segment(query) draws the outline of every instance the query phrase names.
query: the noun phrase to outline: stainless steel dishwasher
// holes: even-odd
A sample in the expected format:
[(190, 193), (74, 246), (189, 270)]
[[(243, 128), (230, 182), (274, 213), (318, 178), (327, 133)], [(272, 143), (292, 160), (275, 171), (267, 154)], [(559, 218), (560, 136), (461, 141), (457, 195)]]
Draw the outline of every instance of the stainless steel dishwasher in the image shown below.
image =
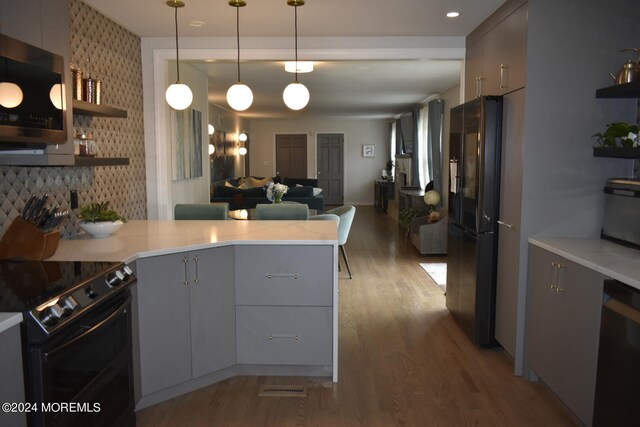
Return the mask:
[(616, 280), (607, 280), (604, 284), (604, 294), (601, 321), (593, 426), (605, 426), (609, 427), (638, 425), (640, 416), (640, 291)]

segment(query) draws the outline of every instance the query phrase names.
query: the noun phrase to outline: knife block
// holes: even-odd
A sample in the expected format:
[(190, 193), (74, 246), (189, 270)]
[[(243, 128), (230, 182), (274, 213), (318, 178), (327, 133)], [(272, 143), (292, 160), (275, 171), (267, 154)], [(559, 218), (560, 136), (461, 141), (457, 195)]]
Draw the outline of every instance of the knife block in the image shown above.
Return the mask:
[(43, 260), (52, 256), (55, 252), (58, 246), (60, 239), (60, 233), (58, 230), (48, 233), (44, 233), (34, 225), (20, 217), (16, 217), (11, 224), (0, 240), (0, 259), (13, 260)]

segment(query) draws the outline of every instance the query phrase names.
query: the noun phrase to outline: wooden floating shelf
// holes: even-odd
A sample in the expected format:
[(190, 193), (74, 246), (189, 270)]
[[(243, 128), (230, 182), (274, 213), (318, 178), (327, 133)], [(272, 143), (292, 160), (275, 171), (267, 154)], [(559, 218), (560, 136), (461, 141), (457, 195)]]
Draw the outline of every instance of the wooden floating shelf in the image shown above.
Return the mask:
[(636, 148), (620, 148), (598, 147), (594, 147), (593, 152), (594, 157), (624, 158), (633, 159), (640, 159), (640, 147)]
[(596, 92), (596, 98), (640, 98), (640, 81), (630, 82), (632, 83), (619, 84), (599, 89)]
[(130, 164), (129, 158), (103, 157), (89, 157), (75, 156), (75, 166), (125, 166)]
[(95, 104), (79, 100), (73, 99), (73, 110), (74, 114), (79, 114), (89, 116), (104, 117), (123, 118), (127, 118), (128, 112), (124, 110), (109, 106), (100, 104)]

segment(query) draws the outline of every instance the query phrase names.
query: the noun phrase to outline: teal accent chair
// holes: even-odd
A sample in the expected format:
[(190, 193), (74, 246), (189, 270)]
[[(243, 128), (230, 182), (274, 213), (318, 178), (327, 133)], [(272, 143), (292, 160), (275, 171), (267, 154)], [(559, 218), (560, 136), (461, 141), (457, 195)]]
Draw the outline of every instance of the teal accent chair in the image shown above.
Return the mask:
[(337, 215), (333, 214), (320, 214), (309, 217), (309, 220), (328, 220), (335, 221), (339, 223), (340, 219), (341, 218)]
[(337, 215), (340, 219), (338, 226), (338, 242), (349, 274), (349, 278), (352, 279), (352, 275), (345, 247), (346, 242), (347, 242), (350, 230), (355, 215), (356, 207), (349, 205), (345, 205), (327, 211), (326, 214), (330, 214)]
[(198, 204), (176, 204), (174, 210), (174, 220), (226, 220), (228, 216), (228, 209), (229, 205), (225, 202), (220, 203)]
[(308, 220), (309, 216), (309, 210), (308, 205), (296, 203), (282, 203), (278, 204), (256, 204), (256, 220)]

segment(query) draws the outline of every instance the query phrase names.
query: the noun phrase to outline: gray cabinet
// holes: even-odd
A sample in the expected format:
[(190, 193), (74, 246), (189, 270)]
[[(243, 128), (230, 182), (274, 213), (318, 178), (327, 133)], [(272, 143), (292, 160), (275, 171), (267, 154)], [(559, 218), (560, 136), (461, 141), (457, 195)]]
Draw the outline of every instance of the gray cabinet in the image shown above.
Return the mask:
[(550, 388), (583, 423), (591, 426), (594, 401), (601, 308), (604, 276), (596, 272), (531, 244), (529, 250), (529, 296), (527, 312), (527, 357), (530, 369)]
[(478, 37), (468, 38), (465, 62), (465, 101), (469, 101), (480, 96), (491, 95), (501, 95), (516, 90), (525, 86), (526, 70), (526, 56), (528, 4), (525, 3)]
[[(16, 325), (1, 333), (0, 334), (0, 366), (0, 401), (11, 403), (13, 402), (18, 403), (25, 402), (22, 359), (20, 325)], [(0, 424), (7, 427), (21, 427), (27, 425), (25, 412), (0, 413)]]
[(293, 245), (271, 246), (236, 246), (236, 288), (237, 360), (241, 364), (332, 366), (333, 340), (333, 270), (334, 248), (328, 245)]
[(526, 281), (524, 277), (520, 278), (521, 271), (526, 271), (525, 265), (521, 266), (520, 252), (522, 181), (522, 160), (525, 90), (521, 89), (503, 97), (503, 136), (501, 164), (500, 205), (500, 214), (498, 224), (498, 257), (497, 266), (495, 338), (512, 357), (521, 356), (521, 348), (517, 347), (518, 324), (518, 308), (519, 300), (523, 300), (526, 292)]
[(138, 291), (138, 319), (140, 334), (141, 389), (144, 396), (231, 365), (235, 362), (235, 314), (233, 282), (233, 247), (225, 247), (146, 258), (137, 261)]

